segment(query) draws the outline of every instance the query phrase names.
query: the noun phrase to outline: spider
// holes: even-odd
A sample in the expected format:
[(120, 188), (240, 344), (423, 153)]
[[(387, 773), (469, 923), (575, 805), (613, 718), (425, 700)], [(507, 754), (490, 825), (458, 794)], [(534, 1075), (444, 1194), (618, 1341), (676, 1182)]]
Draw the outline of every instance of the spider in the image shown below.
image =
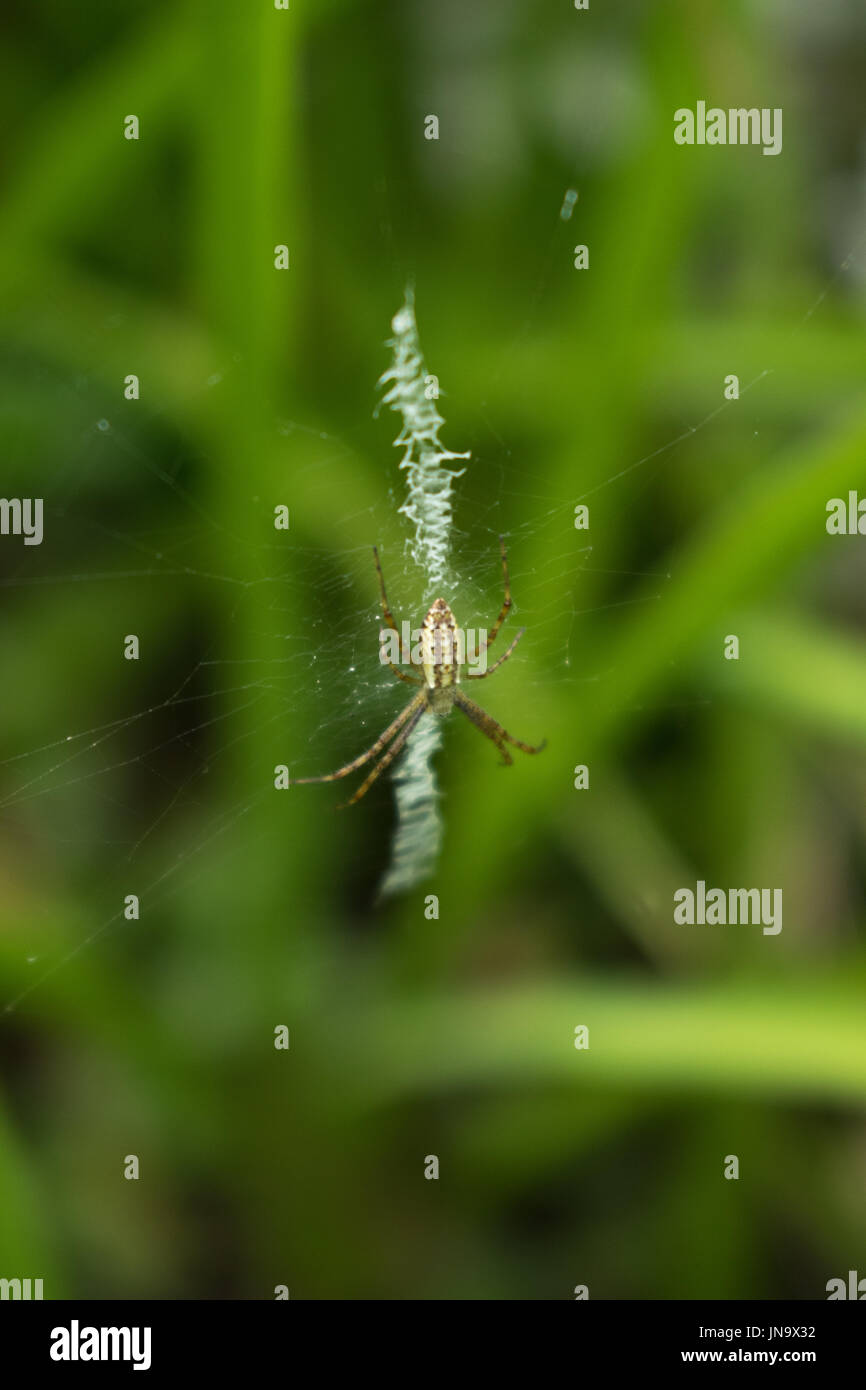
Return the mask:
[[(528, 754), (538, 754), (547, 743), (533, 747), (515, 738), (477, 704), (465, 695), (460, 686), (462, 664), (457, 647), (457, 625), (451, 609), (444, 599), (437, 597), (426, 615), (421, 630), (421, 660), (419, 664), (409, 657), (409, 665), (421, 665), (422, 677), (407, 674), (388, 659), (387, 663), (402, 682), (423, 687), (368, 750), (333, 773), (322, 776), (296, 779), (298, 784), (330, 782), (345, 777), (383, 753), (360, 787), (343, 807), (351, 806), (361, 799), (384, 770), (396, 759), (425, 712), (444, 717), (454, 705), (489, 738), (500, 751), (504, 765), (511, 765), (513, 760), (506, 747), (508, 743)], [(499, 615), (487, 634), (486, 646), (493, 642), (508, 614), (512, 603), (504, 537), (499, 536), (504, 582), (504, 600)], [(373, 554), (378, 577), (383, 615), (387, 626), (400, 635), (388, 602), (378, 551), (374, 545)], [(510, 657), (526, 628), (521, 628), (502, 656), (490, 667), (479, 673), (467, 672), (466, 679), (478, 680), (490, 675)]]

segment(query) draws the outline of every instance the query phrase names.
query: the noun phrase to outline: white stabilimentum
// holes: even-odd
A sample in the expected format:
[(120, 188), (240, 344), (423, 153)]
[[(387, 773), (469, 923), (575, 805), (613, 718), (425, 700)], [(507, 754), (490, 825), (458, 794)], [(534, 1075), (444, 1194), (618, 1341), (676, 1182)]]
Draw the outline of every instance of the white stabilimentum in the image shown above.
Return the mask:
[[(400, 510), (415, 528), (409, 551), (425, 575), (424, 599), (436, 597), (448, 574), (453, 482), (463, 471), (446, 466), (454, 460), (470, 457), (446, 450), (438, 437), (444, 422), (436, 407), (419, 344), (412, 293), (407, 291), (405, 303), (392, 321), (394, 335), (388, 344), (393, 350), (392, 366), (380, 378), (380, 385), (390, 384), (382, 401), (402, 417), (402, 429), (394, 443), (405, 450), (400, 466), (407, 471), (408, 495)], [(442, 826), (432, 760), (442, 741), (437, 717), (427, 713), (410, 738), (394, 775), (398, 817), (390, 864), (380, 888), (383, 896), (409, 890), (434, 870), (441, 844)]]
[(408, 495), (400, 510), (414, 526), (414, 535), (410, 548), (414, 560), (424, 570), (426, 578), (425, 596), (431, 598), (446, 577), (451, 526), (453, 480), (465, 472), (444, 466), (454, 460), (469, 458), (469, 453), (457, 454), (445, 449), (438, 436), (444, 422), (435, 405), (420, 348), (411, 293), (407, 291), (406, 302), (392, 321), (394, 336), (387, 344), (393, 349), (393, 363), (380, 379), (379, 386), (392, 383), (382, 402), (401, 415), (403, 427), (394, 444), (405, 450), (399, 467), (407, 470)]
[(397, 822), (392, 845), (391, 860), (380, 887), (380, 895), (384, 897), (408, 891), (434, 872), (441, 847), (442, 824), (438, 806), (439, 797), (432, 760), (441, 745), (441, 727), (435, 716), (428, 713), (423, 717), (408, 741), (393, 777), (396, 792)]

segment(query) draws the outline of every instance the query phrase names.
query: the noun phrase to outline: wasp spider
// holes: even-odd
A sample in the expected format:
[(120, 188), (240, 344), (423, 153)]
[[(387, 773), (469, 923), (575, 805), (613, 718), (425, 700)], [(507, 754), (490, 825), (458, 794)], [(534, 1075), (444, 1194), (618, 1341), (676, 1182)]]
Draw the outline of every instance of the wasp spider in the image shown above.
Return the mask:
[[(535, 748), (514, 737), (461, 690), (461, 668), (467, 663), (460, 659), (456, 622), (451, 609), (444, 599), (436, 598), (422, 624), (419, 663), (404, 655), (410, 666), (421, 668), (421, 676), (408, 674), (388, 659), (387, 663), (402, 682), (422, 687), (409, 703), (368, 750), (333, 773), (321, 776), (297, 779), (302, 784), (329, 782), (341, 779), (383, 754), (359, 788), (344, 806), (352, 805), (361, 799), (384, 770), (396, 759), (425, 712), (443, 717), (454, 705), (498, 747), (506, 766), (514, 762), (506, 746), (510, 744), (530, 755), (540, 752), (547, 741)], [(504, 537), (500, 537), (504, 587), (504, 600), (499, 615), (487, 634), (486, 646), (493, 642), (507, 616), (512, 603)], [(400, 635), (388, 602), (378, 551), (374, 546), (373, 551), (379, 583), (383, 616), (388, 627)], [(510, 657), (525, 630), (521, 628), (499, 660), (480, 673), (466, 672), (466, 680), (480, 680), (490, 675)]]

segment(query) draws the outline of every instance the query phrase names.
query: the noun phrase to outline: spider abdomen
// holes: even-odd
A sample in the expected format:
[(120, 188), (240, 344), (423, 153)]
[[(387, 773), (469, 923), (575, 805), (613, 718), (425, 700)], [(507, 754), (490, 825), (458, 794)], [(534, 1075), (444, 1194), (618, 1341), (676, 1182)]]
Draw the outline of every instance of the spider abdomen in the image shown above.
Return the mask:
[[(438, 691), (459, 683), (459, 670), (460, 662), (457, 625), (453, 613), (444, 599), (439, 598), (433, 603), (424, 620), (421, 631), (421, 662), (426, 685), (430, 691)], [(431, 705), (438, 713), (437, 705), (441, 702), (430, 700)]]

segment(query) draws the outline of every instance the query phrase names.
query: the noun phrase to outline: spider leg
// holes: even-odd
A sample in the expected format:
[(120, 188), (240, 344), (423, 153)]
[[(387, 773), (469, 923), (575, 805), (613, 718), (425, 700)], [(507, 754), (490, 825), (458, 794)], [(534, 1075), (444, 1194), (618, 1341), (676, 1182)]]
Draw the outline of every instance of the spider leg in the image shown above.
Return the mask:
[(507, 742), (529, 754), (537, 754), (546, 746), (546, 739), (538, 746), (531, 746), (513, 737), (505, 729), (477, 704), (466, 696), (458, 689), (455, 694), (454, 701), (458, 708), (489, 738), (498, 746), (501, 752), (506, 753), (503, 744)]
[(373, 549), (374, 561), (377, 572), (379, 584), (382, 610), (385, 620), (388, 626), (394, 631), (399, 633), (399, 629), (393, 616), (388, 602), (383, 574), (377, 548), (374, 544)]
[[(384, 579), (377, 547), (373, 546), (374, 560), (379, 582), (381, 605), (385, 621), (388, 627), (400, 636), (400, 632), (392, 613), (387, 597)], [(388, 658), (387, 663), (395, 675), (403, 682), (414, 685), (422, 684), (420, 679), (401, 671)], [(406, 664), (411, 665), (411, 655), (407, 658), (401, 637), (400, 644), (401, 660)], [(380, 650), (381, 648), (382, 640), (380, 635)]]
[(509, 658), (526, 629), (521, 628), (503, 655), (491, 666), (482, 672), (476, 673), (467, 672), (465, 679), (482, 679), (490, 675)]
[(373, 758), (383, 749), (413, 715), (419, 714), (426, 703), (426, 694), (422, 691), (415, 696), (367, 751), (331, 774), (308, 778), (294, 779), (295, 784), (306, 784), (328, 782), (340, 779), (347, 776)]
[[(424, 713), (425, 708), (419, 707), (409, 721), (401, 731), (358, 789), (348, 801), (340, 805), (337, 809), (343, 809), (354, 804), (360, 800), (380, 775), (397, 757)], [(418, 698), (425, 700), (422, 695)]]
[[(458, 695), (456, 702), (461, 710), (495, 744), (502, 757), (502, 765), (507, 766), (513, 765), (513, 759), (507, 748), (503, 738), (497, 731), (500, 727), (497, 723), (474, 703), (467, 700), (465, 705)], [(470, 713), (466, 706), (470, 704), (477, 713)]]
[(502, 607), (495, 622), (488, 632), (486, 642), (488, 646), (492, 643), (501, 627), (512, 605), (505, 541), (504, 536), (500, 535), (499, 539), (501, 552), (504, 584), (504, 599)]
[[(400, 670), (390, 659), (386, 657), (382, 664), (387, 664), (391, 670), (399, 679), (405, 683), (416, 686), (423, 683), (419, 677), (413, 676)], [(382, 653), (382, 634), (380, 634), (380, 661)]]
[(489, 735), (499, 751), (502, 757), (502, 761), (501, 765), (506, 766), (512, 766), (514, 761), (505, 744), (499, 737), (491, 735)]

